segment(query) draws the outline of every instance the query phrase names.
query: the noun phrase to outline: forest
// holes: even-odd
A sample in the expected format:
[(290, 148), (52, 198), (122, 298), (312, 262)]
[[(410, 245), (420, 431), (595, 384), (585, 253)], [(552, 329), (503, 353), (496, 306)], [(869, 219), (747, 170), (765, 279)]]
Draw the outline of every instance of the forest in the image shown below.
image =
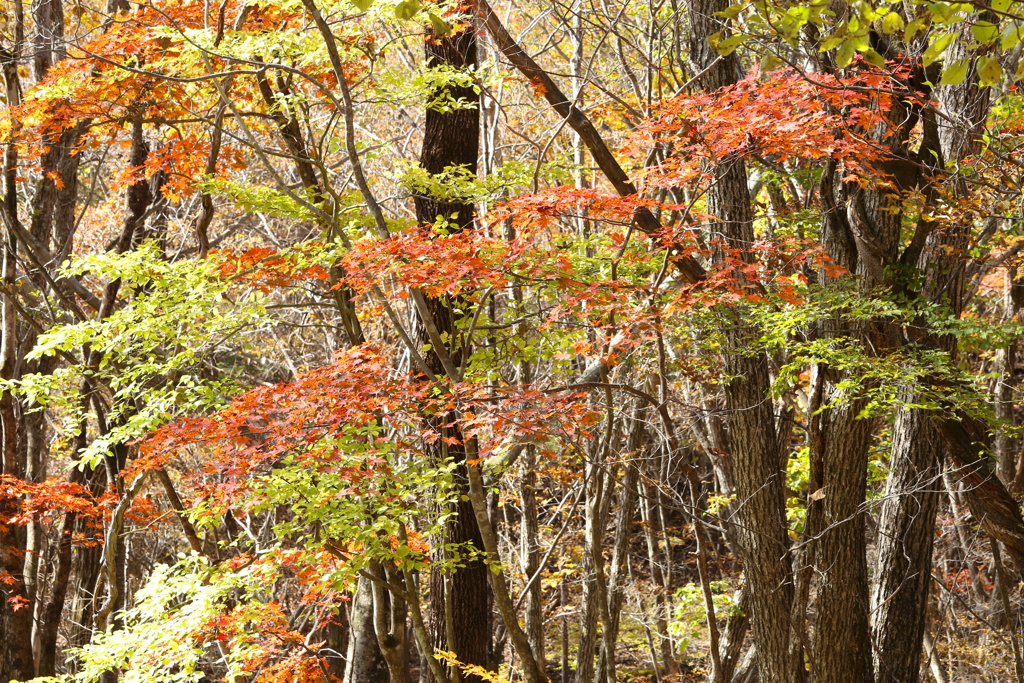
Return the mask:
[(45, 683), (998, 683), (1024, 680), (1024, 348), (1024, 2), (1002, 0), (0, 0), (0, 680)]

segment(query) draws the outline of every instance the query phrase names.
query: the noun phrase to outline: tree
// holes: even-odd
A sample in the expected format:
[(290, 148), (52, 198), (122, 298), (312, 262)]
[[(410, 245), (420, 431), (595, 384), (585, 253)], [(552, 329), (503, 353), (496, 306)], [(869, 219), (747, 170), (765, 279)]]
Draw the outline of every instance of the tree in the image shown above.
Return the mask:
[(980, 3), (635, 2), (493, 7), (486, 3), (356, 0), (213, 4), (157, 1), (69, 6), (50, 0), (12, 9), (0, 53), (5, 81), (2, 323), (0, 552), (4, 597), (2, 675), (12, 679), (330, 681), (552, 679), (608, 682), (645, 660), (657, 679), (703, 665), (709, 680), (838, 681), (952, 679), (984, 657), (993, 680), (1024, 679), (1019, 630), (1024, 532), (1014, 438), (1022, 121), (1020, 49), (1024, 19), (1007, 0)]

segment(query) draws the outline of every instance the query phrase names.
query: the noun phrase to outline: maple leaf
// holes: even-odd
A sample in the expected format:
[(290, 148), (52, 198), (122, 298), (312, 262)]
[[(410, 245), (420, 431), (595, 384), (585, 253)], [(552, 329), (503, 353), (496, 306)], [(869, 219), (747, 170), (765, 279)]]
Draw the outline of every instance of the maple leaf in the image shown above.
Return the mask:
[(7, 601), (11, 606), (12, 610), (16, 612), (23, 609), (27, 609), (29, 606), (29, 600), (23, 596), (19, 595), (15, 595), (8, 598)]

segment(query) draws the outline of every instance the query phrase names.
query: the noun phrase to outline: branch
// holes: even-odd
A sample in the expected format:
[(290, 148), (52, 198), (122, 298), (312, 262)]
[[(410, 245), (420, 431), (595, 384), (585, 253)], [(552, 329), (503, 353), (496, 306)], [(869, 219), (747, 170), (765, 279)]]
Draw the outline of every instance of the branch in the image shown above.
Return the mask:
[[(478, 0), (478, 11), (488, 32), (502, 54), (531, 82), (555, 110), (579, 136), (590, 152), (595, 162), (620, 196), (636, 195), (638, 191), (614, 156), (589, 118), (565, 96), (551, 78), (523, 49), (508, 32), (486, 0)], [(673, 262), (679, 273), (689, 284), (695, 284), (705, 279), (706, 273), (703, 267), (690, 256), (676, 255)], [(662, 227), (659, 221), (649, 209), (642, 207), (635, 211), (634, 220), (639, 229), (651, 238), (660, 236)], [(680, 244), (671, 244), (670, 248), (681, 253), (685, 248)]]

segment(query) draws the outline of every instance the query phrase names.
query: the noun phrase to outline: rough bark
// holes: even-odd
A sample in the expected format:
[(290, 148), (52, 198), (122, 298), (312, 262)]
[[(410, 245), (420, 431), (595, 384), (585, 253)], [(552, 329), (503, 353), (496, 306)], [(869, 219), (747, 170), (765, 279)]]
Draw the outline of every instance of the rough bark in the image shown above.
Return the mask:
[[(423, 142), (419, 161), (423, 169), (431, 174), (439, 174), (448, 169), (460, 167), (475, 175), (477, 170), (479, 147), (479, 95), (470, 87), (449, 86), (445, 89), (452, 100), (464, 102), (465, 106), (443, 111), (428, 106), (425, 117)], [(468, 28), (452, 36), (437, 38), (429, 34), (425, 44), (427, 68), (439, 68), (465, 69), (475, 67), (477, 59), (477, 38), (473, 28)], [(448, 229), (466, 229), (474, 224), (475, 208), (472, 202), (455, 198), (443, 199), (419, 192), (414, 198), (417, 220), (424, 225), (434, 224), (439, 218), (452, 226)], [(442, 93), (433, 92), (429, 94), (431, 100), (437, 99)]]
[[(57, 648), (58, 632), (69, 586), (73, 556), (73, 537), (78, 515), (71, 510), (64, 514), (59, 536), (56, 561), (53, 570), (51, 581), (52, 586), (49, 598), (43, 611), (41, 622), (38, 628), (39, 649), (38, 676), (53, 676), (56, 672)], [(73, 468), (69, 477), (70, 483), (81, 484), (85, 483), (85, 473), (83, 469)]]
[[(930, 586), (934, 522), (942, 487), (938, 482), (947, 445), (954, 430), (951, 426), (944, 435), (941, 418), (937, 424), (934, 415), (920, 410), (900, 411), (894, 426), (891, 469), (880, 517), (875, 587), (871, 601), (875, 607), (874, 640), (877, 682), (915, 683), (919, 678), (921, 654), (927, 631), (927, 598)], [(977, 87), (977, 75), (970, 72), (961, 85), (940, 87), (937, 93), (942, 111), (955, 112), (957, 125), (937, 125), (935, 114), (926, 109), (922, 113), (924, 140), (918, 158), (924, 167), (941, 168), (945, 160), (957, 160), (976, 151), (989, 106), (988, 89)], [(966, 245), (965, 226), (942, 226), (936, 221), (926, 221), (922, 215), (914, 236), (899, 260), (906, 267), (914, 267), (924, 275), (920, 293), (929, 299), (944, 301), (953, 315), (961, 314), (964, 284), (962, 267), (956, 262)], [(929, 335), (919, 341), (923, 346), (955, 354), (955, 343), (950, 339)], [(950, 49), (946, 59), (962, 58), (967, 44), (958, 40)], [(927, 189), (926, 196), (930, 198), (935, 190)]]
[(932, 578), (930, 569), (934, 536), (932, 532), (942, 486), (940, 479), (943, 445), (930, 419), (922, 410), (908, 410), (899, 412), (894, 426), (890, 474), (886, 484), (886, 497), (881, 510), (877, 542), (876, 581), (872, 601), (874, 608), (876, 681), (890, 683), (912, 683), (918, 679), (922, 645), (926, 627), (926, 605)]
[[(759, 678), (765, 683), (796, 681), (797, 674), (789, 657), (790, 609), (793, 597), (784, 491), (785, 475), (781, 465), (772, 404), (767, 400), (769, 387), (768, 363), (764, 355), (748, 351), (756, 338), (754, 331), (744, 326), (736, 312), (729, 312), (726, 348), (724, 362), (726, 411), (729, 417), (728, 432), (735, 479), (737, 538), (751, 595), (752, 630), (758, 654)], [(725, 237), (729, 247), (744, 250), (744, 258), (751, 258), (747, 250), (753, 243), (753, 214), (747, 187), (747, 174), (743, 160), (726, 158), (713, 169), (713, 180), (707, 195), (708, 212), (717, 219), (710, 232)], [(694, 0), (689, 7), (692, 30), (691, 57), (695, 70), (704, 73), (698, 83), (707, 92), (736, 82), (739, 69), (736, 53), (722, 59), (707, 41), (711, 35), (723, 29), (722, 20), (715, 15), (728, 7), (726, 0)]]
[(52, 65), (64, 57), (65, 53), (64, 44), (64, 14), (61, 0), (35, 0), (32, 5), (32, 11), (35, 27), (32, 39), (33, 54), (32, 65), (33, 76), (36, 81), (41, 80)]
[(817, 616), (814, 629), (812, 671), (815, 680), (839, 683), (861, 683), (872, 680), (872, 654), (869, 633), (869, 609), (864, 510), (869, 445), (873, 421), (858, 418), (864, 402), (857, 399), (826, 410), (821, 421), (824, 441), (821, 519), (821, 531), (815, 551), (817, 586)]
[(1019, 571), (1024, 571), (1024, 520), (1018, 503), (999, 480), (989, 462), (990, 440), (984, 425), (967, 415), (936, 414), (935, 423), (948, 451), (957, 478), (964, 488), (962, 495), (975, 519), (979, 520), (987, 533), (1002, 543), (1013, 559)]
[[(469, 554), (460, 561), (460, 566), (449, 573), (432, 571), (430, 586), (430, 623), (431, 641), (435, 647), (454, 651), (458, 659), (465, 664), (486, 665), (491, 631), (488, 570), (479, 557)], [(469, 87), (448, 87), (449, 97), (473, 105), (444, 112), (427, 107), (420, 164), (427, 173), (439, 174), (453, 167), (462, 167), (475, 176), (479, 146), (479, 96)], [(461, 357), (454, 332), (456, 322), (451, 300), (424, 296), (418, 331), (419, 344), (431, 343), (428, 327), (433, 326), (438, 335), (449, 342), (445, 349), (432, 348), (423, 358), (434, 374), (441, 377), (447, 375), (442, 353), (457, 364)], [(426, 67), (470, 68), (476, 65), (476, 33), (471, 28), (443, 38), (429, 36), (425, 43)], [(455, 201), (419, 194), (414, 199), (417, 220), (422, 225), (432, 225), (441, 220), (449, 231), (472, 228), (475, 217), (474, 204), (464, 201)], [(448, 526), (444, 541), (470, 551), (484, 549), (471, 502), (460, 497)], [(462, 444), (446, 445), (443, 438), (437, 441), (436, 459), (450, 458), (457, 462), (465, 462), (465, 448)], [(461, 467), (457, 474), (458, 485), (467, 492), (465, 467)], [(436, 99), (440, 93), (433, 92), (429, 99)]]
[[(4, 649), (0, 666), (0, 679), (31, 679), (35, 675), (31, 641), (33, 608), (28, 599), (24, 571), (24, 535), (15, 525), (7, 524), (0, 527), (0, 568), (7, 576), (2, 607)], [(17, 151), (13, 143), (5, 149), (3, 170), (4, 194), (2, 212), (4, 235), (2, 250), (2, 281), (7, 292), (14, 292), (17, 281), (17, 241), (15, 225), (19, 223), (17, 204)], [(19, 422), (13, 393), (7, 389), (0, 394), (0, 426), (3, 430), (0, 445), (0, 474), (19, 478), (24, 476), (24, 463), (19, 461)], [(5, 295), (0, 316), (0, 379), (10, 380), (15, 378), (19, 351), (17, 312), (13, 300)], [(16, 44), (10, 52), (0, 49), (0, 61), (8, 105), (16, 105), (20, 100), (20, 83), (17, 71), (17, 56), (20, 46)], [(18, 500), (13, 498), (0, 501), (0, 514), (13, 512)]]
[[(784, 683), (797, 680), (797, 673), (791, 669), (789, 655), (790, 608), (794, 596), (788, 551), (788, 527), (785, 516), (784, 475), (778, 460), (771, 411), (765, 399), (768, 391), (766, 360), (737, 354), (727, 359), (727, 373), (734, 378), (726, 387), (727, 406), (730, 410), (729, 434), (736, 479), (737, 510), (735, 514), (737, 534), (747, 581), (751, 591), (750, 599), (752, 630), (757, 651), (760, 680)], [(736, 334), (734, 341), (744, 340)]]
[[(813, 645), (812, 668), (816, 680), (861, 682), (873, 679), (873, 663), (869, 624), (868, 587), (863, 505), (866, 493), (866, 475), (872, 423), (858, 416), (867, 403), (853, 395), (834, 395), (832, 387), (826, 391), (828, 401), (841, 403), (825, 410), (821, 418), (821, 487), (820, 516), (814, 521), (821, 526), (813, 554), (819, 593)], [(866, 293), (890, 281), (892, 265), (897, 261), (902, 219), (901, 208), (890, 187), (864, 188), (848, 182), (837, 188), (834, 182), (834, 167), (827, 167), (821, 189), (825, 209), (824, 240), (832, 258), (857, 276), (858, 287)], [(865, 350), (882, 351), (893, 346), (894, 329), (887, 321), (875, 320), (853, 332), (864, 344)], [(885, 126), (867, 133), (886, 144), (892, 159), (904, 159), (909, 128), (892, 135)], [(833, 371), (824, 367), (826, 385), (833, 387), (842, 379)], [(917, 114), (899, 109), (894, 116), (917, 122)], [(847, 325), (842, 323), (837, 334), (848, 337)], [(821, 333), (832, 334), (827, 323)]]
[(721, 646), (721, 678), (726, 681), (732, 681), (737, 668), (741, 661), (744, 640), (750, 625), (749, 608), (749, 590), (744, 586), (740, 586), (734, 597), (737, 610), (728, 616), (723, 625)]

